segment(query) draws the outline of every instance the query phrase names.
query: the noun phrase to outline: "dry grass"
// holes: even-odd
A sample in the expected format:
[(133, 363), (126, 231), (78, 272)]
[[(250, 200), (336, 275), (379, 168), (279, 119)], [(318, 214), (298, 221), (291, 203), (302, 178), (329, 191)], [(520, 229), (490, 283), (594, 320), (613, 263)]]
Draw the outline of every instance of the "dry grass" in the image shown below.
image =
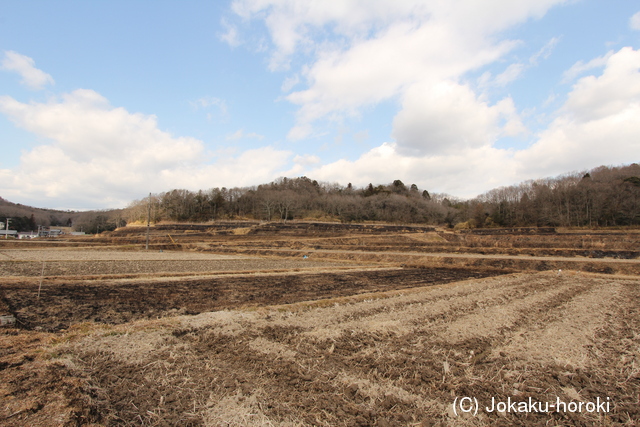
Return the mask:
[(262, 408), (266, 399), (264, 391), (258, 389), (249, 395), (238, 393), (232, 395), (226, 396), (221, 399), (214, 397), (208, 403), (203, 419), (205, 427), (302, 427), (304, 423), (291, 421), (274, 421), (264, 414)]
[[(452, 396), (473, 392), (478, 398), (532, 396), (539, 400), (569, 399), (594, 400), (594, 392), (617, 399), (616, 421), (636, 413), (628, 403), (635, 398), (631, 391), (638, 385), (640, 336), (634, 330), (640, 322), (633, 314), (638, 308), (639, 280), (552, 273), (518, 274), (398, 291), (367, 294), (312, 303), (272, 306), (249, 310), (230, 310), (111, 326), (86, 323), (74, 326), (54, 340), (43, 341), (34, 363), (46, 363), (71, 375), (79, 397), (94, 389), (95, 397), (80, 400), (102, 413), (102, 423), (159, 425), (160, 420), (211, 426), (285, 426), (374, 424), (418, 425), (426, 419), (439, 420), (448, 425), (488, 425), (503, 419), (486, 414), (474, 419), (458, 419), (450, 412)], [(68, 418), (77, 409), (65, 398), (32, 401), (25, 395), (20, 405), (11, 404), (16, 422), (33, 413), (32, 402), (45, 402), (42, 415), (57, 410)], [(618, 422), (585, 415), (573, 421), (617, 426)], [(561, 423), (553, 414), (535, 418), (536, 422)], [(3, 395), (13, 395), (16, 391), (6, 384)], [(512, 425), (518, 419), (508, 416), (503, 421)]]
[(232, 230), (232, 234), (235, 235), (247, 235), (253, 229), (250, 227), (244, 227), (240, 228), (235, 228)]
[[(527, 272), (420, 287), (431, 269), (376, 270), (380, 267), (411, 263), (417, 266), (489, 265), (505, 269), (505, 258), (472, 254), (424, 256), (396, 253), (394, 248), (415, 244), (443, 247), (460, 236), (441, 233), (405, 234), (393, 237), (375, 235), (263, 239), (240, 232), (229, 236), (212, 236), (210, 242), (200, 242), (198, 248), (234, 251), (232, 259), (208, 253), (52, 250), (0, 250), (0, 262), (60, 262), (62, 268), (78, 264), (76, 256), (120, 266), (132, 260), (150, 264), (169, 259), (177, 263), (246, 263), (243, 270), (220, 270), (210, 283), (203, 280), (207, 273), (177, 269), (166, 274), (182, 277), (173, 286), (164, 273), (155, 271), (130, 283), (154, 284), (144, 292), (170, 287), (157, 298), (173, 299), (171, 291), (183, 296), (197, 285), (210, 291), (205, 298), (219, 300), (223, 294), (211, 294), (212, 287), (224, 285), (225, 299), (242, 302), (241, 284), (256, 300), (271, 290), (286, 298), (296, 289), (331, 289), (321, 300), (299, 299), (290, 304), (268, 305), (264, 302), (287, 300), (274, 298), (246, 307), (185, 316), (178, 310), (156, 313), (175, 316), (110, 325), (85, 321), (56, 334), (0, 329), (0, 424), (9, 426), (100, 425), (312, 426), (469, 425), (633, 425), (640, 416), (637, 402), (640, 385), (640, 278), (630, 275), (588, 274), (566, 271), (567, 260), (561, 260), (563, 272)], [(557, 396), (567, 400), (593, 401), (597, 397), (610, 397), (616, 403), (611, 414), (480, 414), (476, 417), (457, 417), (450, 406), (455, 396), (473, 396), (485, 403), (492, 397), (554, 401)], [(466, 245), (513, 247), (525, 254), (527, 244), (550, 245), (561, 240), (546, 236), (516, 237), (468, 236)], [(50, 277), (52, 290), (65, 282), (70, 288), (123, 284), (114, 278), (129, 274), (121, 271), (102, 282), (91, 281), (92, 275), (74, 276), (77, 280)], [(413, 279), (410, 290), (361, 285), (381, 271), (399, 281)], [(302, 252), (336, 260), (311, 267), (309, 261), (252, 257), (258, 252), (275, 253), (282, 255), (300, 258)], [(567, 245), (615, 248), (613, 237), (581, 241), (581, 235), (567, 237)], [(119, 294), (112, 294), (113, 310), (139, 310), (135, 303), (124, 306)], [(548, 258), (526, 264), (558, 269), (555, 261)], [(318, 244), (351, 249), (309, 252)], [(602, 265), (631, 265), (635, 261), (607, 260)], [(381, 248), (379, 253), (358, 252), (361, 246)], [(635, 236), (628, 234), (621, 244), (633, 247)], [(598, 266), (599, 260), (583, 259), (580, 265)], [(255, 261), (266, 268), (246, 270)], [(313, 269), (318, 274), (310, 281), (305, 274)]]

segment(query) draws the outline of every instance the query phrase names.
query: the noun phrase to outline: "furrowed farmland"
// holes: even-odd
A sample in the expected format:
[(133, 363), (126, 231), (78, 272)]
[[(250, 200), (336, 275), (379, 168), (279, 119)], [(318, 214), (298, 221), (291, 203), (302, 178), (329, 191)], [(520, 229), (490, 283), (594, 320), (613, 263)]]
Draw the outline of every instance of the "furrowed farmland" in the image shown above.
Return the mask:
[(300, 222), (272, 223), (229, 221), (210, 224), (164, 224), (151, 227), (146, 250), (147, 227), (126, 227), (95, 236), (76, 236), (24, 241), (0, 239), (0, 425), (7, 426), (505, 426), (555, 426), (636, 425), (640, 419), (640, 233), (635, 230), (580, 230), (548, 228), (475, 229), (454, 232), (434, 227)]

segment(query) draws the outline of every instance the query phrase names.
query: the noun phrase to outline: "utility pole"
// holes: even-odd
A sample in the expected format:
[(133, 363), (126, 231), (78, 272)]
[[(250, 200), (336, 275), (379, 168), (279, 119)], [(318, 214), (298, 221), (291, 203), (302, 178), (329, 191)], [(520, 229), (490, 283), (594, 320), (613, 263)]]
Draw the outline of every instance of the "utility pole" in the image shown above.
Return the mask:
[(149, 193), (148, 208), (147, 224), (146, 239), (146, 250), (150, 249), (149, 248), (149, 240), (150, 224), (151, 204), (151, 193)]
[(12, 218), (6, 218), (5, 235), (5, 239), (8, 239), (9, 229), (9, 223), (11, 219)]

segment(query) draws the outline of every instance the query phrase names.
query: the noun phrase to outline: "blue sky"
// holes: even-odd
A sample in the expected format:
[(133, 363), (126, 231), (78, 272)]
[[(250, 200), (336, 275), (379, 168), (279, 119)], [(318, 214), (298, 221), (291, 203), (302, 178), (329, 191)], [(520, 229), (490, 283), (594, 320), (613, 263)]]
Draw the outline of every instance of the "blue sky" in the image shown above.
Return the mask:
[(93, 209), (121, 207), (149, 193), (179, 188), (196, 189), (256, 185), (284, 176), (307, 176), (322, 181), (361, 186), (401, 180), (431, 191), (470, 198), (496, 187), (598, 166), (637, 163), (640, 152), (640, 7), (636, 1), (494, 0), (490, 1), (346, 0), (332, 2), (283, 0), (183, 1), (0, 1), (0, 197), (19, 203), (62, 209)]

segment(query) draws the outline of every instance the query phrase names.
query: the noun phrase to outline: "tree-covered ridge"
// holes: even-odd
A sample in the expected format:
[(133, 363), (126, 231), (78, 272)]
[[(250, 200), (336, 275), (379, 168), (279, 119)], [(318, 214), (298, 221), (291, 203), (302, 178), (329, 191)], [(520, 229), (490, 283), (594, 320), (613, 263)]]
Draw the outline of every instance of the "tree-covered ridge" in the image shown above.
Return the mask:
[(119, 226), (127, 224), (122, 217), (122, 209), (95, 211), (65, 211), (50, 209), (37, 208), (7, 201), (0, 197), (0, 222), (5, 223), (6, 219), (10, 218), (9, 228), (20, 232), (37, 231), (39, 226), (48, 227), (72, 226), (76, 231), (84, 231), (88, 233), (94, 233), (107, 230), (112, 230)]
[(560, 177), (528, 181), (518, 185), (494, 189), (466, 203), (464, 216), (470, 220), (470, 225), (475, 227), (502, 226), (622, 226), (640, 224), (640, 166), (635, 163), (627, 166), (617, 167), (603, 166), (584, 172), (566, 174)]
[(321, 183), (306, 177), (292, 178), (281, 178), (273, 182), (253, 187), (215, 188), (197, 191), (175, 189), (132, 202), (126, 209), (101, 211), (67, 212), (33, 208), (0, 200), (0, 221), (7, 217), (15, 218), (10, 228), (27, 231), (37, 225), (72, 225), (77, 230), (92, 233), (113, 229), (131, 222), (146, 222), (148, 207), (151, 206), (151, 221), (202, 222), (240, 218), (271, 221), (285, 221), (293, 219), (352, 222), (375, 221), (397, 223), (410, 223), (464, 227), (575, 226), (583, 227), (640, 225), (640, 165), (634, 164), (616, 167), (602, 166), (591, 170), (571, 173), (556, 177), (528, 181), (512, 186), (494, 189), (473, 199), (464, 201), (444, 194), (436, 194), (398, 180), (386, 185), (370, 184), (362, 188), (334, 183)]
[(9, 228), (20, 232), (25, 231), (37, 231), (38, 225), (53, 226), (66, 226), (71, 224), (80, 214), (77, 212), (53, 210), (54, 209), (41, 209), (14, 203), (8, 201), (0, 198), (0, 222), (6, 225), (6, 219), (10, 217), (10, 223)]
[[(152, 221), (206, 221), (235, 218), (247, 218), (270, 221), (277, 220), (284, 221), (295, 219), (339, 220), (345, 222), (377, 221), (415, 223), (439, 223), (445, 221), (450, 209), (432, 198), (426, 190), (421, 191), (414, 185), (407, 187), (399, 179), (388, 185), (369, 186), (361, 189), (356, 188), (349, 184), (345, 187), (338, 184), (319, 183), (306, 177), (298, 178), (282, 178), (270, 183), (255, 187), (235, 188), (215, 188), (205, 191), (174, 190), (159, 194), (151, 195)], [(126, 211), (127, 221), (146, 221), (149, 198), (132, 203)]]
[(122, 216), (128, 221), (145, 221), (150, 200), (153, 221), (191, 221), (198, 222), (236, 218), (248, 218), (266, 221), (300, 219), (337, 220), (345, 222), (381, 221), (386, 222), (444, 224), (452, 227), (456, 225), (469, 227), (554, 226), (603, 226), (640, 225), (640, 166), (634, 163), (628, 166), (614, 167), (601, 166), (592, 170), (572, 173), (557, 177), (527, 181), (517, 185), (494, 189), (474, 199), (463, 201), (443, 194), (432, 194), (414, 184), (407, 186), (400, 179), (386, 185), (369, 185), (363, 188), (332, 183), (320, 183), (307, 177), (279, 179), (273, 182), (255, 187), (233, 188), (214, 188), (204, 191), (173, 190), (133, 202)]

